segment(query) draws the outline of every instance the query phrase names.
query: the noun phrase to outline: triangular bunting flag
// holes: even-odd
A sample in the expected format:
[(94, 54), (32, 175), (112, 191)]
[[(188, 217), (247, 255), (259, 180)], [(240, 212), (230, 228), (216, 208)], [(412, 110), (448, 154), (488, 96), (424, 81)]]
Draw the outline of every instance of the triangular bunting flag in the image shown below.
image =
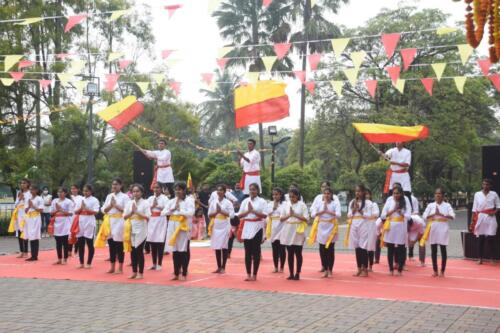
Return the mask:
[(118, 61), (119, 67), (122, 70), (126, 69), (130, 64), (132, 64), (133, 61), (131, 60), (127, 60), (123, 59)]
[(308, 90), (311, 95), (314, 95), (315, 93), (315, 81), (309, 81), (305, 83), (305, 86), (307, 90)]
[(402, 94), (404, 93), (405, 84), (406, 80), (402, 79), (398, 79), (396, 83), (395, 85), (394, 83), (394, 87)]
[(297, 79), (303, 84), (305, 83), (306, 79), (306, 72), (304, 71), (293, 71), (294, 74)]
[(38, 80), (41, 88), (43, 90), (47, 89), (51, 84), (51, 80), (41, 79), (42, 80)]
[(169, 5), (164, 7), (168, 12), (168, 17), (171, 18), (178, 9), (182, 7), (182, 4), (176, 4), (174, 5)]
[(457, 45), (458, 49), (458, 50), (462, 64), (465, 65), (473, 51), (473, 48), (468, 44), (459, 44), (461, 45)]
[(217, 9), (217, 8), (222, 1), (223, 0), (209, 0), (208, 3), (208, 10), (209, 14), (210, 14)]
[(87, 14), (82, 14), (78, 15), (75, 15), (67, 17), (68, 20), (65, 26), (64, 32), (68, 32), (70, 30), (75, 26), (83, 21), (87, 18)]
[(331, 80), (330, 83), (332, 87), (335, 92), (339, 97), (342, 96), (342, 92), (344, 84), (344, 82), (342, 81)]
[(313, 8), (316, 4), (316, 0), (310, 0), (311, 4), (311, 8)]
[(226, 65), (229, 59), (225, 58), (220, 58), (215, 61), (217, 61), (217, 65), (218, 65), (221, 71), (224, 71)]
[(460, 94), (463, 94), (464, 90), (464, 86), (466, 81), (466, 77), (462, 76), (458, 76), (460, 77), (454, 77), (454, 81), (458, 91), (459, 91)]
[(489, 78), (493, 84), (497, 91), (500, 91), (500, 74), (498, 73), (497, 73), (489, 76)]
[(149, 82), (136, 82), (136, 83), (140, 90), (143, 95), (145, 95), (148, 91)]
[(400, 37), (400, 33), (393, 33), (389, 34), (382, 34), (381, 39), (382, 42), (386, 52), (388, 58), (391, 58), (393, 55), (397, 45), (399, 43)]
[(335, 55), (338, 59), (344, 51), (348, 44), (350, 40), (350, 38), (340, 38), (336, 39), (332, 39), (331, 41), (332, 47), (335, 53)]
[(414, 60), (415, 57), (417, 53), (417, 48), (407, 48), (405, 49), (401, 49), (400, 52), (402, 57), (403, 63), (403, 68), (405, 71), (408, 70), (408, 69)]
[(76, 82), (72, 82), (72, 83), (80, 94), (83, 94), (83, 92), (86, 87), (88, 83), (88, 81), (74, 81)]
[(452, 33), (458, 30), (457, 28), (453, 27), (441, 27), (435, 30), (438, 35), (442, 35)]
[(292, 44), (290, 43), (277, 43), (273, 45), (273, 46), (275, 53), (278, 59), (283, 59), (289, 51)]
[(4, 61), (4, 71), (7, 72), (17, 63), (19, 62), (19, 60), (23, 58), (23, 55), (6, 55)]
[(391, 79), (393, 84), (396, 84), (397, 80), (398, 81), (400, 74), (400, 67), (398, 66), (389, 66), (385, 68), (388, 73), (388, 74)]
[(44, 19), (41, 17), (36, 17), (32, 18), (27, 18), (20, 22), (14, 23), (14, 25), (28, 25), (36, 23), (41, 21)]
[(272, 0), (263, 0), (262, 5), (263, 3), (263, 7), (267, 8), (272, 2)]
[(165, 74), (154, 73), (156, 74), (151, 74), (151, 76), (158, 86), (159, 85), (163, 82), (165, 76), (163, 75)]
[(491, 65), (491, 62), (489, 58), (484, 58), (486, 59), (479, 59), (477, 60), (478, 64), (479, 65), (484, 76), (488, 76)]
[(30, 67), (34, 65), (35, 63), (34, 61), (28, 60), (20, 60), (18, 64), (18, 69), (21, 70), (24, 68)]
[(9, 72), (10, 75), (14, 80), (16, 82), (20, 81), (24, 76), (25, 73), (23, 72)]
[(176, 66), (181, 60), (182, 59), (167, 59), (165, 62), (166, 66), (170, 68), (172, 68)]
[(57, 59), (63, 60), (63, 61), (67, 58), (71, 56), (71, 54), (67, 53), (60, 53), (55, 55)]
[(374, 80), (365, 80), (365, 84), (368, 91), (371, 97), (374, 98), (375, 96), (378, 83), (378, 81), (373, 79)]
[(441, 78), (443, 74), (446, 67), (446, 63), (435, 63), (431, 65), (436, 75), (437, 80), (440, 81)]
[(310, 67), (311, 70), (314, 71), (316, 70), (321, 59), (322, 55), (319, 53), (316, 53), (308, 55), (308, 59)]
[(72, 73), (77, 74), (81, 73), (83, 69), (85, 66), (86, 62), (82, 60), (72, 60), (68, 69), (67, 70), (68, 73)]
[(226, 56), (229, 53), (234, 50), (234, 47), (232, 46), (227, 46), (219, 49), (218, 52), (217, 58), (222, 58)]
[(433, 90), (433, 85), (434, 81), (433, 78), (422, 78), (421, 81), (424, 87), (431, 97), (433, 93), (432, 88)]
[(165, 49), (164, 51), (163, 49), (161, 53), (162, 59), (165, 59), (169, 57), (172, 53), (173, 52), (175, 51), (173, 50)]
[(266, 71), (269, 72), (271, 71), (274, 64), (277, 58), (276, 56), (265, 56), (261, 58), (264, 64)]
[(260, 73), (258, 72), (248, 72), (246, 75), (247, 81), (252, 84), (255, 84), (259, 79)]
[(115, 89), (116, 84), (120, 76), (120, 74), (118, 73), (112, 73), (108, 74), (105, 74), (106, 81), (105, 84), (105, 90), (108, 92), (113, 92)]
[(119, 52), (110, 52), (108, 56), (108, 62), (111, 62), (125, 55), (123, 54), (125, 53)]
[(347, 78), (352, 86), (356, 86), (359, 69), (357, 68), (346, 68), (345, 70), (344, 68), (344, 73)]
[(177, 96), (179, 96), (181, 87), (181, 83), (179, 82), (170, 82), (169, 84), (170, 88), (174, 91)]
[(357, 52), (352, 52), (350, 56), (351, 56), (352, 61), (355, 68), (359, 69), (366, 56), (366, 52), (364, 51), (355, 51)]
[(0, 80), (4, 86), (10, 86), (14, 83), (14, 79), (10, 78), (0, 78)]
[(210, 85), (212, 83), (214, 75), (214, 73), (201, 73), (202, 80), (206, 85)]
[(112, 21), (114, 21), (127, 14), (132, 10), (130, 9), (127, 9), (123, 10), (119, 10), (113, 11), (112, 10), (111, 15), (108, 20), (111, 22)]
[(74, 75), (70, 73), (58, 73), (57, 75), (62, 85), (67, 85), (70, 80), (74, 77)]

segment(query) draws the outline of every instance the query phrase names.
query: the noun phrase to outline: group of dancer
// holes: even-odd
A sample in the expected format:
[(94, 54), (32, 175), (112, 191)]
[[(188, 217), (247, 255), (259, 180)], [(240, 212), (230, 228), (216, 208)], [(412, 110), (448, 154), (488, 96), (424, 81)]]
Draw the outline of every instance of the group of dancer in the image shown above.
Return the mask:
[[(170, 164), (171, 152), (165, 153), (165, 142), (160, 140), (159, 151), (143, 151), (150, 158), (163, 159), (152, 184), (153, 195), (146, 199), (143, 185), (132, 184), (130, 196), (122, 192), (123, 182), (117, 178), (112, 181), (111, 190), (101, 207), (98, 199), (94, 197), (92, 185), (85, 185), (81, 196), (76, 185), (71, 186), (71, 195), (63, 186), (58, 189), (57, 198), (52, 201), (50, 211), (52, 216), (49, 229), (56, 239), (57, 265), (66, 265), (74, 244), (79, 256), (79, 268), (91, 268), (95, 247), (109, 247), (110, 274), (123, 274), (125, 253), (130, 252), (132, 271), (131, 279), (143, 279), (145, 262), (144, 249), (147, 243), (151, 250), (152, 270), (161, 270), (165, 246), (173, 254), (173, 280), (186, 280), (190, 260), (190, 239), (196, 207), (201, 204), (196, 195), (189, 192), (185, 183), (177, 182), (172, 187), (173, 178)], [(335, 260), (335, 245), (340, 237), (339, 224), (342, 214), (340, 201), (327, 180), (321, 184), (321, 193), (316, 196), (309, 209), (303, 200), (297, 185), (291, 185), (286, 193), (280, 188), (272, 188), (272, 198), (268, 201), (261, 197), (260, 172), (260, 155), (255, 149), (255, 140), (248, 140), (248, 153), (239, 153), (243, 174), (241, 182), (244, 198), (238, 200), (224, 184), (218, 184), (207, 205), (208, 233), (218, 268), (213, 273), (224, 274), (231, 244), (235, 237), (244, 244), (247, 281), (256, 281), (261, 259), (261, 244), (267, 239), (272, 245), (274, 273), (282, 273), (287, 261), (289, 273), (288, 280), (300, 280), (303, 261), (303, 247), (306, 242), (311, 245), (318, 242), (323, 278), (332, 277)], [(411, 159), (409, 151), (400, 144), (382, 155), (392, 163), (387, 180), (389, 193), (382, 210), (372, 199), (371, 191), (361, 184), (354, 187), (354, 197), (348, 205), (347, 227), (343, 236), (344, 244), (355, 251), (356, 269), (354, 276), (367, 277), (380, 257), (380, 248), (386, 247), (390, 275), (402, 275), (408, 255), (412, 260), (414, 244), (418, 244), (420, 264), (425, 264), (425, 244), (430, 243), (433, 268), (432, 276), (444, 276), (447, 258), (446, 248), (449, 242), (449, 223), (456, 217), (452, 207), (446, 200), (443, 188), (439, 187), (435, 189), (435, 201), (427, 205), (423, 215), (419, 215), (419, 202), (411, 193), (408, 171)], [(22, 179), (9, 229), (19, 237), (20, 257), (30, 261), (38, 260), (41, 218), (44, 206), (38, 187)], [(484, 179), (482, 191), (475, 193), (473, 211), (476, 216), (474, 232), (481, 239), (480, 260), (481, 264), (488, 237), (496, 235), (497, 224), (495, 214), (500, 208), (500, 200), (495, 192), (491, 190), (491, 180)], [(96, 216), (99, 212), (105, 215), (96, 236)], [(439, 270), (437, 259), (438, 246), (441, 252), (441, 265)], [(174, 196), (169, 197), (163, 193), (173, 187)], [(236, 228), (231, 222), (236, 217), (240, 221)], [(166, 171), (166, 179), (157, 178)], [(28, 259), (28, 241), (31, 249), (31, 255)], [(313, 226), (307, 232), (309, 221)], [(89, 251), (85, 260), (85, 248)]]

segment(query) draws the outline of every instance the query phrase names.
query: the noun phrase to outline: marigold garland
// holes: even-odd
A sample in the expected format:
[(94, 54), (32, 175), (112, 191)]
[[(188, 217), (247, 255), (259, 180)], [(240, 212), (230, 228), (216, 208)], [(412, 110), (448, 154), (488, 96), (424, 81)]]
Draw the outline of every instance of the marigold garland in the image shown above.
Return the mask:
[(489, 36), (488, 35), (490, 61), (493, 63), (499, 62), (500, 56), (500, 0), (464, 0), (467, 5), (466, 10), (466, 21), (465, 21), (467, 41), (473, 48), (477, 48), (483, 38), (485, 26), (488, 22)]

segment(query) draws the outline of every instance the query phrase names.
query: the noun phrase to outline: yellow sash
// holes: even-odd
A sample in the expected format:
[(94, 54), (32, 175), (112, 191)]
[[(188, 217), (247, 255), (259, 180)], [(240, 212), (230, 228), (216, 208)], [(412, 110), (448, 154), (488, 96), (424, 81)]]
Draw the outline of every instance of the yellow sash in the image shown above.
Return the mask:
[(125, 221), (124, 226), (123, 242), (124, 252), (131, 252), (132, 248), (131, 239), (132, 229), (132, 225), (131, 218), (129, 218)]
[(278, 220), (279, 220), (279, 217), (273, 217), (269, 216), (267, 219), (266, 230), (266, 237), (267, 239), (271, 239), (272, 235), (272, 227), (273, 221)]
[(426, 228), (422, 237), (419, 243), (420, 246), (425, 246), (426, 242), (428, 239), (430, 235), (431, 227), (434, 222), (446, 222), (449, 220), (445, 218), (433, 218), (427, 221), (427, 223)]
[(122, 218), (122, 213), (115, 213), (113, 214), (104, 214), (103, 220), (96, 238), (94, 246), (97, 248), (103, 248), (107, 245), (106, 244), (108, 238), (111, 233), (111, 229), (110, 220), (112, 218)]
[(186, 232), (189, 231), (189, 228), (186, 217), (181, 215), (171, 215), (168, 221), (179, 222), (180, 224), (176, 229), (172, 235), (168, 243), (169, 246), (174, 246), (176, 242), (179, 233), (182, 231)]
[(24, 228), (26, 223), (26, 218), (34, 218), (39, 217), (41, 216), (40, 212), (36, 211), (30, 211), (32, 212), (25, 213), (24, 217), (20, 222), (20, 227), (21, 233), (20, 238), (25, 239), (25, 232)]
[(217, 215), (211, 218), (209, 224), (207, 231), (208, 236), (211, 237), (213, 229), (214, 223), (215, 223), (215, 219), (219, 219), (224, 220), (228, 218), (226, 216), (221, 214), (217, 214)]
[(335, 236), (338, 232), (338, 222), (336, 218), (333, 218), (329, 220), (320, 220), (319, 216), (317, 216), (314, 221), (309, 235), (308, 243), (309, 245), (313, 245), (317, 238), (317, 234), (320, 221), (321, 222), (325, 222), (334, 224), (334, 226), (327, 239), (326, 246), (324, 247), (328, 249)]
[(390, 230), (391, 222), (404, 222), (404, 218), (403, 216), (400, 216), (396, 217), (388, 217), (385, 221), (382, 229), (380, 241), (380, 246), (383, 247), (385, 246), (384, 240), (384, 236), (386, 232)]
[(20, 205), (16, 207), (15, 208), (11, 216), (10, 223), (8, 228), (8, 232), (10, 233), (14, 233), (15, 231), (15, 225), (18, 217), (18, 213), (19, 209), (24, 208), (24, 205)]
[(296, 221), (292, 222), (286, 222), (290, 224), (295, 224), (297, 225), (296, 229), (296, 233), (299, 234), (304, 234), (307, 227), (307, 222), (303, 221)]

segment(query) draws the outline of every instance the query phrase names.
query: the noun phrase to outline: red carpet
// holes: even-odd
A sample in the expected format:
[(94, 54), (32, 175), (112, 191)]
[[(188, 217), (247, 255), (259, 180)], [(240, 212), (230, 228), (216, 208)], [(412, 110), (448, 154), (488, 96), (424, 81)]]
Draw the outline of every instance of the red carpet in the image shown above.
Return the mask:
[[(375, 272), (367, 278), (352, 277), (355, 263), (353, 254), (337, 254), (333, 278), (323, 279), (318, 271), (320, 264), (319, 255), (314, 252), (304, 252), (304, 265), (301, 276), (301, 281), (286, 281), (287, 267), (284, 274), (273, 274), (271, 252), (263, 251), (264, 259), (261, 264), (257, 282), (244, 282), (245, 273), (242, 249), (233, 250), (233, 257), (228, 261), (226, 274), (218, 275), (210, 273), (216, 268), (215, 258), (211, 249), (203, 248), (193, 248), (191, 254), (190, 273), (186, 282), (169, 281), (172, 270), (171, 256), (165, 257), (162, 271), (149, 271), (150, 257), (146, 256), (145, 278), (141, 280), (132, 280), (126, 279), (131, 273), (131, 267), (125, 267), (125, 274), (120, 276), (106, 274), (109, 263), (104, 261), (108, 254), (107, 250), (97, 250), (92, 269), (76, 269), (77, 259), (72, 258), (67, 266), (53, 266), (56, 256), (55, 251), (42, 251), (38, 262), (30, 263), (18, 258), (13, 255), (0, 257), (0, 277), (54, 279), (124, 283), (135, 283), (190, 286), (212, 288), (229, 288), (266, 291), (348, 296), (408, 301), (416, 301), (449, 304), (500, 308), (500, 265), (494, 266), (490, 263), (480, 266), (471, 261), (453, 259), (448, 261), (447, 274), (445, 278), (431, 278), (432, 269), (430, 263), (425, 267), (420, 267), (414, 262), (410, 262), (403, 277), (389, 276), (385, 257), (382, 258), (382, 263), (374, 267)], [(126, 264), (130, 261), (128, 254)]]

